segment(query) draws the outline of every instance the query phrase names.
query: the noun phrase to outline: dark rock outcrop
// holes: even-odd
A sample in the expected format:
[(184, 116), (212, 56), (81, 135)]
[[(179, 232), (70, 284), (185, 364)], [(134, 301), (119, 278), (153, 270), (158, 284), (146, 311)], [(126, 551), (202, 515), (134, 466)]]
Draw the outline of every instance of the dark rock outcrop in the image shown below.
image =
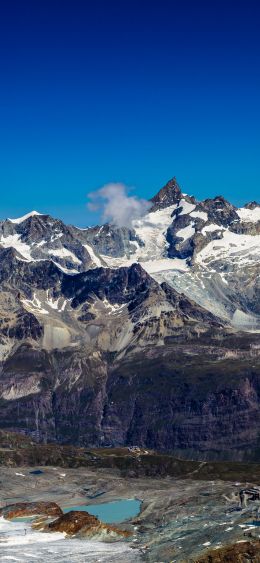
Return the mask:
[(76, 307), (82, 303), (90, 299), (93, 294), (102, 300), (106, 298), (111, 303), (117, 303), (119, 304), (128, 303), (138, 296), (138, 294), (145, 294), (149, 287), (155, 287), (156, 283), (143, 269), (139, 264), (134, 264), (128, 268), (111, 269), (103, 268), (98, 268), (94, 270), (71, 277), (68, 276), (64, 277), (61, 288), (62, 293), (68, 298), (72, 298), (72, 306)]
[(235, 221), (239, 221), (239, 217), (236, 212), (236, 208), (221, 196), (217, 196), (213, 199), (207, 199), (200, 203), (200, 209), (208, 213), (208, 222), (212, 223), (226, 227), (230, 226)]
[(106, 224), (101, 227), (100, 226), (92, 227), (80, 233), (84, 242), (90, 244), (97, 255), (104, 255), (114, 257), (129, 257), (136, 249), (136, 243), (140, 247), (144, 246), (143, 241), (136, 235), (135, 230), (125, 227), (119, 227), (110, 224)]
[[(181, 191), (181, 189), (177, 182), (176, 178), (174, 177), (162, 188), (159, 191), (152, 199), (151, 197), (152, 206), (150, 211), (154, 212), (158, 210), (163, 209), (175, 204), (178, 204), (183, 197), (184, 197)], [(185, 195), (185, 199), (190, 202), (194, 203), (196, 198)]]

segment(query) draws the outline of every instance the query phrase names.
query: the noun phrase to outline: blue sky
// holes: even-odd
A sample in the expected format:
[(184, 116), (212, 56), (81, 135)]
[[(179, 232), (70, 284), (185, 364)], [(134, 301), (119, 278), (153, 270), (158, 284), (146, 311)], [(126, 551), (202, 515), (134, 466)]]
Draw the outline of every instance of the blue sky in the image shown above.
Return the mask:
[(170, 178), (175, 175), (184, 191), (202, 198), (222, 194), (236, 204), (260, 198), (260, 44), (259, 33), (260, 7), (257, 1), (181, 1), (112, 0), (91, 2), (82, 0), (21, 0), (2, 3), (0, 23), (0, 180), (1, 200), (0, 217), (18, 216), (32, 209), (49, 213), (80, 226), (97, 222), (98, 216), (86, 209), (87, 193), (109, 182), (122, 182), (134, 187), (137, 195), (148, 199)]

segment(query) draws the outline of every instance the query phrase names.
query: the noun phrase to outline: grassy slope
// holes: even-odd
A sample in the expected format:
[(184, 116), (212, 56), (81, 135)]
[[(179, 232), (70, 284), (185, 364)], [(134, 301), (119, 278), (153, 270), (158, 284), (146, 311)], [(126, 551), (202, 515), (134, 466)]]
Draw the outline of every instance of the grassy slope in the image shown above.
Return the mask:
[(203, 480), (213, 480), (220, 479), (232, 481), (236, 480), (256, 482), (260, 480), (260, 464), (233, 462), (203, 462), (182, 460), (162, 453), (150, 451), (146, 454), (142, 450), (140, 455), (134, 454), (126, 448), (104, 448), (94, 449), (78, 448), (71, 446), (63, 446), (55, 444), (37, 444), (22, 435), (8, 432), (0, 431), (0, 466), (45, 466), (58, 465), (64, 467), (78, 467), (103, 468), (119, 470), (121, 474), (136, 477), (144, 475), (146, 476), (161, 477), (168, 475), (178, 478), (187, 478)]

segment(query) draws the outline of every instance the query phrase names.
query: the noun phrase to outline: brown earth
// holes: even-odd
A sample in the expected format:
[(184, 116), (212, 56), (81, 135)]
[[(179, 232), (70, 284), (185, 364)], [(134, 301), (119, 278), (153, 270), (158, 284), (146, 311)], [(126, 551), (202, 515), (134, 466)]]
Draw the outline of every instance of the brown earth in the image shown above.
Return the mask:
[(14, 518), (20, 517), (24, 517), (34, 515), (45, 515), (54, 517), (59, 516), (63, 514), (61, 509), (56, 503), (52, 502), (46, 502), (40, 501), (38, 502), (33, 502), (17, 503), (4, 507), (0, 509), (0, 516), (2, 516), (6, 519), (10, 520)]
[(97, 535), (97, 534), (128, 537), (132, 535), (131, 532), (121, 530), (113, 526), (104, 524), (96, 517), (85, 511), (73, 511), (64, 514), (54, 521), (45, 526), (46, 531), (64, 532), (71, 536), (79, 533), (84, 536), (89, 535)]
[(250, 563), (248, 562), (260, 563), (260, 541), (246, 541), (242, 543), (237, 543), (229, 546), (214, 550), (209, 551), (206, 555), (198, 559), (197, 559), (195, 563)]

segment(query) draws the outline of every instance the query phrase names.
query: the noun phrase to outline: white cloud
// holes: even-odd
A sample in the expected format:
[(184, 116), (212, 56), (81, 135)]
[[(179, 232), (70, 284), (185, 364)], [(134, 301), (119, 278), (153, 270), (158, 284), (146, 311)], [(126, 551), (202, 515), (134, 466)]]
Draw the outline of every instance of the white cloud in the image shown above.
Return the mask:
[(124, 226), (131, 227), (132, 221), (145, 215), (151, 206), (150, 202), (144, 199), (139, 198), (136, 196), (128, 196), (128, 189), (123, 183), (109, 183), (96, 191), (88, 194), (89, 201), (88, 208), (92, 211), (102, 210), (102, 220), (105, 222), (109, 222), (120, 227)]

